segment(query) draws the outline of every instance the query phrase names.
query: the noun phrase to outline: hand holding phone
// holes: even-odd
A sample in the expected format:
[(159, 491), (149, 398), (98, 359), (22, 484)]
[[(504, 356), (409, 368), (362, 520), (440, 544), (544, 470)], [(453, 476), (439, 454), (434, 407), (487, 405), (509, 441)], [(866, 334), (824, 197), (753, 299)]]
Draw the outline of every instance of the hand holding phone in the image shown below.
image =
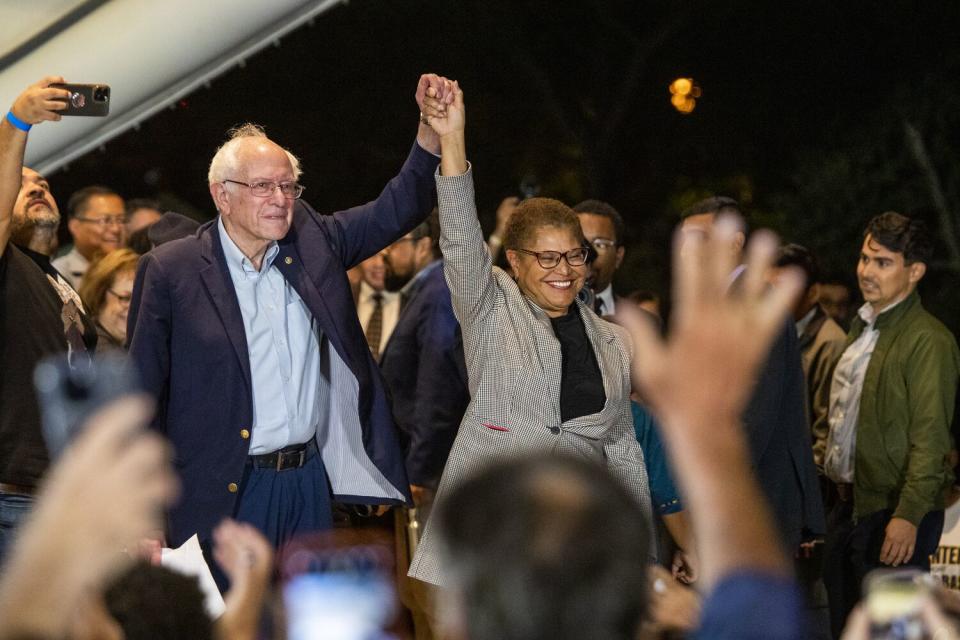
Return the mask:
[(28, 131), (30, 127), (45, 121), (58, 121), (62, 118), (61, 111), (66, 107), (66, 92), (53, 86), (64, 81), (61, 76), (47, 76), (25, 88), (13, 103), (7, 116), (7, 120), (15, 127), (23, 131)]

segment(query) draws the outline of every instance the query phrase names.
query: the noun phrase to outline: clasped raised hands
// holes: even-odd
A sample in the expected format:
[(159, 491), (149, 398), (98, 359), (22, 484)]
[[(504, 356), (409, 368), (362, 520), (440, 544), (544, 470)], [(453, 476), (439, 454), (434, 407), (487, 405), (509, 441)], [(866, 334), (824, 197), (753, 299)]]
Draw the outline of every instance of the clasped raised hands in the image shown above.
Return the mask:
[(417, 137), (418, 143), (425, 149), (435, 154), (440, 154), (440, 142), (438, 133), (428, 124), (427, 108), (425, 103), (429, 99), (434, 107), (438, 106), (443, 109), (454, 101), (453, 89), (455, 82), (436, 74), (423, 74), (420, 78), (416, 90), (415, 99), (420, 111), (420, 124)]
[(421, 108), (421, 121), (428, 125), (440, 137), (462, 133), (465, 126), (465, 111), (462, 91), (457, 81), (445, 80), (441, 87), (429, 86), (425, 87), (422, 101), (418, 100)]

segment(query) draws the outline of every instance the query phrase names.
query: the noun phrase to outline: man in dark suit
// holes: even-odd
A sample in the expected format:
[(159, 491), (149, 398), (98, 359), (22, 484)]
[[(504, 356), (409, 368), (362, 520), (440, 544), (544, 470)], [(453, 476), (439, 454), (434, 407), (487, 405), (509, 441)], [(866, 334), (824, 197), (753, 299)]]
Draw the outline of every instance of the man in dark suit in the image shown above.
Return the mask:
[[(786, 324), (772, 345), (742, 419), (747, 430), (755, 473), (771, 507), (786, 549), (792, 552), (798, 550), (800, 543), (825, 533), (823, 508), (810, 444), (811, 438), (806, 419), (804, 382), (796, 331), (791, 322)], [(681, 230), (685, 238), (692, 234), (709, 238), (719, 215), (733, 215), (742, 220), (742, 212), (736, 200), (725, 197), (711, 197), (697, 203), (683, 212)], [(745, 234), (740, 232), (730, 250), (740, 259), (745, 241)], [(731, 276), (731, 287), (737, 287), (737, 280), (745, 273), (742, 265)]]
[(454, 315), (439, 250), (439, 223), (432, 217), (389, 247), (385, 253), (386, 273), (385, 284), (389, 291), (399, 291), (402, 308), (398, 322), (382, 356), (381, 369), (392, 396), (392, 404), (404, 447), (407, 471), (415, 503), (429, 501), (429, 494), (435, 490), (464, 412), (470, 400), (460, 327)]
[[(802, 269), (806, 278), (806, 288), (795, 304), (793, 312), (805, 378), (808, 418), (813, 438), (814, 459), (818, 472), (822, 473), (826, 444), (829, 428), (828, 419), (830, 391), (833, 367), (843, 350), (847, 333), (823, 310), (819, 303), (820, 286), (818, 261), (809, 249), (797, 244), (789, 244), (781, 247), (776, 262), (777, 271), (785, 267), (792, 266)], [(823, 496), (826, 503), (828, 495), (828, 480), (821, 474)]]
[[(340, 502), (385, 505), (406, 503), (409, 492), (400, 449), (382, 382), (355, 313), (346, 271), (417, 225), (432, 207), (439, 140), (422, 122), (415, 145), (400, 172), (373, 202), (323, 218), (300, 200), (299, 161), (253, 125), (244, 125), (216, 152), (207, 179), (219, 216), (190, 237), (165, 244), (144, 257), (138, 271), (129, 317), (130, 352), (147, 388), (160, 401), (155, 426), (170, 439), (183, 494), (168, 516), (168, 542), (175, 547), (196, 532), (204, 543), (215, 525), (227, 515), (257, 525), (276, 546), (298, 533), (331, 527), (331, 494)], [(417, 95), (445, 93), (449, 81), (432, 75), (421, 77)]]
[(589, 283), (593, 293), (593, 309), (600, 316), (611, 316), (616, 312), (620, 297), (614, 295), (612, 283), (615, 273), (622, 263), (625, 253), (625, 227), (622, 217), (616, 209), (608, 203), (598, 200), (586, 200), (576, 205), (573, 209), (578, 215), (585, 238), (594, 248), (597, 256), (592, 263)]
[(406, 467), (415, 509), (397, 509), (395, 522), (397, 540), (398, 588), (401, 601), (410, 609), (418, 638), (436, 637), (439, 631), (429, 613), (429, 597), (422, 582), (409, 579), (406, 574), (418, 537), (429, 516), (435, 492), (470, 398), (460, 326), (453, 312), (450, 292), (444, 277), (442, 255), (439, 249), (439, 221), (435, 210), (429, 219), (389, 247), (384, 253), (386, 290), (399, 292), (401, 309), (397, 324), (383, 352), (380, 363), (401, 437)]

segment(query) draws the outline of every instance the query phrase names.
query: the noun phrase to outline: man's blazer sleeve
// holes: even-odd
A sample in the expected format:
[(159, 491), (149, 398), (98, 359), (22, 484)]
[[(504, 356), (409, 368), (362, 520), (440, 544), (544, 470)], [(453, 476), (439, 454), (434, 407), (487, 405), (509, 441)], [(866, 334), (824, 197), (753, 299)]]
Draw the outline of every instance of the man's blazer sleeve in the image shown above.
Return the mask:
[(342, 211), (333, 214), (333, 242), (335, 249), (339, 251), (342, 264), (349, 269), (375, 254), (410, 231), (427, 218), (436, 201), (434, 173), (440, 159), (428, 152), (415, 143), (399, 173), (389, 181), (377, 198), (371, 202)]

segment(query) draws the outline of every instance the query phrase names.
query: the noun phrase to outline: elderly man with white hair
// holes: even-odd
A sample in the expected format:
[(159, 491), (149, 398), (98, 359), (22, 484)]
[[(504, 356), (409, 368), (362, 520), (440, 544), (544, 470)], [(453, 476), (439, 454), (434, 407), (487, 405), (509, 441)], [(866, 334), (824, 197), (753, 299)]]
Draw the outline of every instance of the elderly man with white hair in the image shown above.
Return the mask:
[[(299, 533), (331, 527), (331, 497), (346, 503), (380, 505), (403, 504), (410, 496), (401, 453), (382, 381), (357, 319), (346, 271), (408, 232), (427, 216), (435, 202), (433, 175), (440, 143), (430, 128), (421, 122), (416, 143), (402, 168), (374, 202), (323, 217), (302, 201), (299, 160), (252, 124), (235, 129), (210, 163), (208, 186), (219, 215), (189, 237), (168, 243), (145, 255), (138, 270), (129, 317), (130, 353), (148, 390), (159, 399), (155, 427), (170, 439), (183, 490), (167, 521), (167, 542), (176, 547), (198, 532), (202, 544), (209, 541), (211, 530), (227, 515), (254, 524), (277, 546)], [(424, 75), (417, 89), (419, 103), (424, 95), (446, 95), (450, 82), (435, 75)]]

